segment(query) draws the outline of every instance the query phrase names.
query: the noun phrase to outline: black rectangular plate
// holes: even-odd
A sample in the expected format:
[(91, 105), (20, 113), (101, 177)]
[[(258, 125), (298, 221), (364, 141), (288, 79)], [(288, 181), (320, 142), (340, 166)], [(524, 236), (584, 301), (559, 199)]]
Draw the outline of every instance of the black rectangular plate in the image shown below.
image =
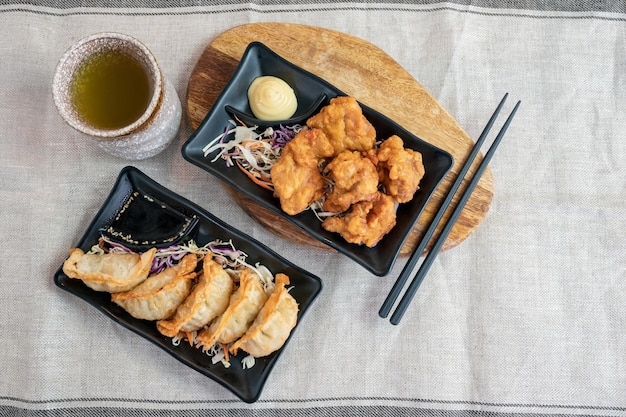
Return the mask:
[[(281, 272), (290, 277), (291, 293), (299, 305), (298, 324), (321, 290), (323, 285), (319, 278), (296, 266), (259, 242), (230, 226), (192, 202), (163, 187), (134, 167), (129, 166), (122, 169), (110, 194), (76, 246), (86, 251), (96, 244), (103, 231), (113, 224), (120, 224), (119, 215), (131, 195), (136, 192), (151, 197), (167, 206), (167, 219), (171, 224), (171, 213), (173, 209), (181, 214), (181, 219), (194, 219), (190, 227), (184, 229), (179, 241), (193, 240), (200, 246), (217, 239), (224, 241), (232, 240), (234, 246), (248, 255), (247, 262), (254, 264), (258, 262), (267, 267), (274, 274)], [(171, 339), (162, 335), (157, 331), (155, 322), (135, 319), (111, 300), (110, 294), (91, 290), (79, 280), (67, 277), (60, 266), (54, 277), (54, 282), (62, 289), (83, 299), (115, 321), (155, 344), (178, 360), (222, 385), (246, 402), (255, 402), (259, 397), (266, 380), (288, 342), (279, 350), (263, 358), (257, 358), (255, 366), (249, 369), (242, 369), (241, 359), (248, 354), (241, 352), (231, 360), (231, 367), (225, 368), (221, 363), (211, 364), (211, 358), (200, 350), (184, 342), (174, 347)], [(158, 242), (162, 237), (163, 230), (153, 224), (145, 226), (155, 233), (151, 240)], [(149, 247), (137, 245), (133, 249), (140, 251)], [(151, 218), (158, 223), (160, 216), (156, 214)], [(292, 330), (291, 339), (298, 326)], [(168, 241), (164, 245), (175, 243)], [(142, 235), (150, 234), (147, 230)]]
[[(212, 174), (239, 192), (284, 218), (311, 236), (344, 254), (374, 274), (382, 277), (391, 270), (405, 241), (434, 192), (454, 163), (450, 154), (422, 140), (380, 113), (362, 104), (363, 113), (376, 130), (378, 138), (387, 138), (394, 134), (402, 138), (406, 147), (422, 153), (425, 174), (412, 201), (398, 206), (396, 225), (374, 248), (348, 243), (338, 234), (324, 230), (318, 218), (309, 209), (292, 217), (282, 211), (279, 200), (271, 192), (256, 185), (236, 167), (227, 167), (224, 160), (211, 161), (218, 151), (205, 157), (202, 150), (210, 141), (224, 132), (231, 117), (224, 108), (229, 105), (241, 111), (251, 114), (247, 99), (247, 89), (253, 79), (259, 76), (272, 75), (284, 79), (294, 90), (298, 99), (298, 112), (305, 111), (324, 93), (327, 98), (318, 108), (328, 104), (330, 99), (345, 94), (321, 78), (290, 63), (259, 42), (249, 44), (233, 76), (199, 127), (183, 145), (182, 154), (186, 160)], [(303, 124), (309, 115), (303, 114)]]

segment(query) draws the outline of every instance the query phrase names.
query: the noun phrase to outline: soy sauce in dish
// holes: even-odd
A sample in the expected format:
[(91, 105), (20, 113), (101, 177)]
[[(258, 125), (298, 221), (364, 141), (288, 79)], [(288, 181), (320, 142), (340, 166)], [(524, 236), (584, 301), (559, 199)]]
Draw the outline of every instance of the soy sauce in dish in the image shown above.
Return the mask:
[(160, 246), (173, 244), (190, 231), (198, 222), (198, 218), (194, 215), (188, 216), (152, 196), (135, 191), (128, 196), (121, 209), (106, 230), (102, 230), (103, 234), (115, 240), (122, 241), (130, 245), (143, 245)]

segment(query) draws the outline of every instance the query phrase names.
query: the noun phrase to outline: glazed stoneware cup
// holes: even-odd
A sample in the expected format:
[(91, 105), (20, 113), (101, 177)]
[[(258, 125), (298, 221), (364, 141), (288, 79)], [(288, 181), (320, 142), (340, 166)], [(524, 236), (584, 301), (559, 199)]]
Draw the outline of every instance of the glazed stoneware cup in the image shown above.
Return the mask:
[[(106, 32), (91, 35), (80, 40), (68, 49), (59, 61), (54, 74), (52, 89), (54, 100), (61, 116), (69, 125), (93, 140), (102, 149), (112, 155), (129, 160), (141, 160), (157, 155), (169, 146), (178, 133), (182, 116), (181, 103), (173, 85), (165, 79), (154, 56), (147, 46), (135, 38), (121, 33)], [(134, 122), (118, 128), (104, 129), (93, 126), (82, 118), (73, 104), (71, 93), (71, 84), (78, 69), (88, 60), (99, 53), (119, 52), (129, 55), (138, 62), (147, 74), (149, 81), (149, 100), (144, 112)]]

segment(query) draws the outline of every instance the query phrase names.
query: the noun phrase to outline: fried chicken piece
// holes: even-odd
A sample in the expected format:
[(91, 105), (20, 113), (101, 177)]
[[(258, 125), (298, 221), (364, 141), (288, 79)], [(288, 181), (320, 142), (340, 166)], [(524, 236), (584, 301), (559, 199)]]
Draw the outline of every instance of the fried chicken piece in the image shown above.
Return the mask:
[(320, 112), (307, 120), (307, 127), (322, 129), (329, 139), (335, 149), (334, 157), (345, 150), (366, 151), (372, 149), (375, 145), (376, 133), (374, 128), (371, 124), (364, 116), (361, 108), (355, 98), (346, 96), (341, 96), (330, 99), (330, 104), (322, 108)]
[(330, 212), (339, 213), (348, 210), (352, 204), (362, 201), (370, 201), (377, 198), (379, 179), (377, 170), (374, 164), (369, 159), (362, 157), (360, 152), (346, 150), (341, 153), (332, 160), (327, 166), (329, 173), (328, 178), (334, 182), (332, 190), (328, 195), (324, 203), (324, 210)]
[(318, 166), (320, 159), (334, 155), (334, 149), (325, 134), (319, 129), (302, 130), (285, 146), (280, 157), (271, 169), (270, 173), (274, 189), (274, 196), (279, 198), (282, 210), (291, 216), (303, 211), (315, 201), (321, 198), (324, 193), (324, 180), (320, 173)]
[(369, 159), (372, 163), (373, 165), (378, 166), (379, 161), (378, 160), (377, 154), (377, 150), (378, 149), (374, 148), (367, 151), (361, 153), (363, 157)]
[(352, 210), (344, 216), (338, 217), (329, 217), (323, 221), (322, 226), (327, 231), (339, 233), (348, 242), (361, 245), (364, 244), (369, 247), (374, 247), (396, 224), (395, 202), (393, 198), (382, 193), (378, 193), (378, 198), (374, 201), (359, 202), (352, 206)]
[(380, 180), (383, 184), (387, 193), (400, 203), (404, 203), (410, 201), (413, 197), (414, 193), (419, 189), (419, 184), (425, 172), (422, 162), (422, 155), (418, 152), (405, 148), (402, 139), (395, 135), (393, 135), (382, 143), (377, 153), (378, 165)]

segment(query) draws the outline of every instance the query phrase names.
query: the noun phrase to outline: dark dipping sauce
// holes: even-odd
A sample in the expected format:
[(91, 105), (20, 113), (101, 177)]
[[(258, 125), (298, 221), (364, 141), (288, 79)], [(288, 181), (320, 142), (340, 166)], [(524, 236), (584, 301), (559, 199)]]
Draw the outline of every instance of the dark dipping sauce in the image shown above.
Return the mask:
[(197, 222), (197, 218), (187, 216), (150, 196), (133, 192), (111, 224), (104, 232), (115, 240), (121, 240), (131, 245), (144, 245), (159, 246), (173, 244), (187, 233)]

